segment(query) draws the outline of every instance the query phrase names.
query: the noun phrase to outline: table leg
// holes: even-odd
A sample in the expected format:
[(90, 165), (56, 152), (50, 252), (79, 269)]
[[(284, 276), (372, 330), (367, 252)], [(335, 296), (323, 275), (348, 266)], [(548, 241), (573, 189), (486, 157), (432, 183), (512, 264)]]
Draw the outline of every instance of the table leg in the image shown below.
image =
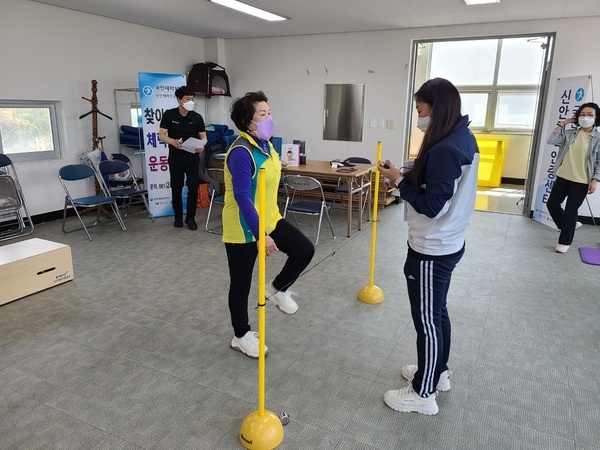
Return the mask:
[(367, 209), (367, 221), (371, 221), (371, 210), (373, 199), (373, 177), (371, 173), (369, 173), (369, 183), (370, 183), (368, 192), (368, 196), (366, 205), (370, 207), (368, 208)]
[(353, 179), (349, 178), (347, 179), (348, 185), (348, 194), (347, 203), (348, 207), (347, 228), (347, 237), (351, 237), (352, 219), (352, 196), (353, 198), (352, 191), (352, 180)]
[(359, 194), (358, 215), (358, 231), (362, 230), (362, 224), (363, 210), (362, 206), (363, 204), (363, 200), (364, 192), (363, 194), (364, 182), (364, 177), (362, 176), (361, 175), (359, 185), (360, 189)]

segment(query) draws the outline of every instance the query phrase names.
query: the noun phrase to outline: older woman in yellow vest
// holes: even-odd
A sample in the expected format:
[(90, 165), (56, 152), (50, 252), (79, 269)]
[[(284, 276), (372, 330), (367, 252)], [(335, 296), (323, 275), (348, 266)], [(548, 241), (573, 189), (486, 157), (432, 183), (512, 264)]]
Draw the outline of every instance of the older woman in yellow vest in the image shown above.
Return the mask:
[[(281, 311), (287, 314), (295, 314), (298, 308), (288, 289), (308, 265), (314, 254), (314, 246), (306, 236), (281, 216), (277, 202), (281, 171), (281, 162), (269, 139), (273, 136), (274, 126), (266, 96), (262, 91), (248, 93), (243, 97), (235, 100), (231, 107), (231, 118), (240, 131), (240, 135), (227, 152), (224, 165), (225, 183), (225, 201), (222, 215), (223, 227), (223, 241), (226, 247), (230, 276), (230, 285), (228, 300), (234, 335), (230, 347), (256, 359), (259, 353), (258, 334), (250, 329), (248, 314), (248, 299), (251, 286), (253, 270), (258, 253), (258, 213), (256, 208), (258, 191), (258, 170), (264, 168), (266, 184), (266, 256), (280, 250), (287, 254), (288, 258), (280, 273), (266, 286), (267, 299), (273, 301)], [(265, 354), (269, 351), (265, 345)]]

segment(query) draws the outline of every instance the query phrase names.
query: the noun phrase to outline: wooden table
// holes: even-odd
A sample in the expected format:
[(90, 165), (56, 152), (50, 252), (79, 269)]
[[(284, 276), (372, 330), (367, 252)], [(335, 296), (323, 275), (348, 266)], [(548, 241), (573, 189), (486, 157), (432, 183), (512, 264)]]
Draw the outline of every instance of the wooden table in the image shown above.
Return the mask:
[[(363, 207), (362, 209), (364, 188), (371, 185), (372, 173), (376, 171), (376, 166), (372, 164), (354, 164), (355, 172), (338, 172), (339, 169), (332, 169), (329, 161), (308, 160), (307, 164), (296, 167), (283, 167), (282, 170), (283, 175), (304, 175), (314, 177), (320, 181), (324, 180), (341, 179), (348, 184), (347, 203), (347, 236), (351, 238), (352, 220), (352, 206), (353, 194), (359, 193), (358, 214), (358, 230), (362, 230)], [(370, 205), (372, 197), (371, 193), (372, 189), (368, 189), (368, 197), (367, 220), (370, 220)]]

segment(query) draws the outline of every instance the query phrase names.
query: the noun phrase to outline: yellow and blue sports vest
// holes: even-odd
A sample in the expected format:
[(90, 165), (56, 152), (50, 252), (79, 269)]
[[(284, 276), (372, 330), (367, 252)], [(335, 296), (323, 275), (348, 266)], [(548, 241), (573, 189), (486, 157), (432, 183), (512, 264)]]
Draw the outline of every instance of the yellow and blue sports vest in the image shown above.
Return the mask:
[(265, 154), (251, 136), (245, 132), (241, 132), (239, 137), (233, 142), (225, 157), (224, 168), (224, 178), (225, 188), (224, 205), (222, 214), (223, 232), (222, 241), (226, 243), (246, 243), (255, 242), (256, 240), (239, 207), (234, 197), (232, 177), (228, 167), (228, 158), (231, 151), (236, 148), (243, 148), (249, 152), (254, 165), (251, 190), (251, 199), (258, 213), (258, 174), (260, 168), (264, 168), (266, 190), (265, 194), (266, 232), (270, 233), (274, 230), (278, 221), (282, 218), (277, 201), (278, 192), (281, 174), (281, 165), (279, 157), (270, 142), (269, 145), (270, 155)]

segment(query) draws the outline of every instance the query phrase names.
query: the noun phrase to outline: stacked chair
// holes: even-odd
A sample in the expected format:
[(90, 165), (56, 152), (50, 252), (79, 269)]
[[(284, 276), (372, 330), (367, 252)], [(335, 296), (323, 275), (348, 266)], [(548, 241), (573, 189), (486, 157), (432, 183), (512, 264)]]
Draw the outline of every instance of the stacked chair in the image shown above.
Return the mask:
[(4, 154), (0, 154), (0, 241), (19, 237), (31, 234), (34, 228), (33, 222), (27, 206), (15, 168), (10, 158)]

